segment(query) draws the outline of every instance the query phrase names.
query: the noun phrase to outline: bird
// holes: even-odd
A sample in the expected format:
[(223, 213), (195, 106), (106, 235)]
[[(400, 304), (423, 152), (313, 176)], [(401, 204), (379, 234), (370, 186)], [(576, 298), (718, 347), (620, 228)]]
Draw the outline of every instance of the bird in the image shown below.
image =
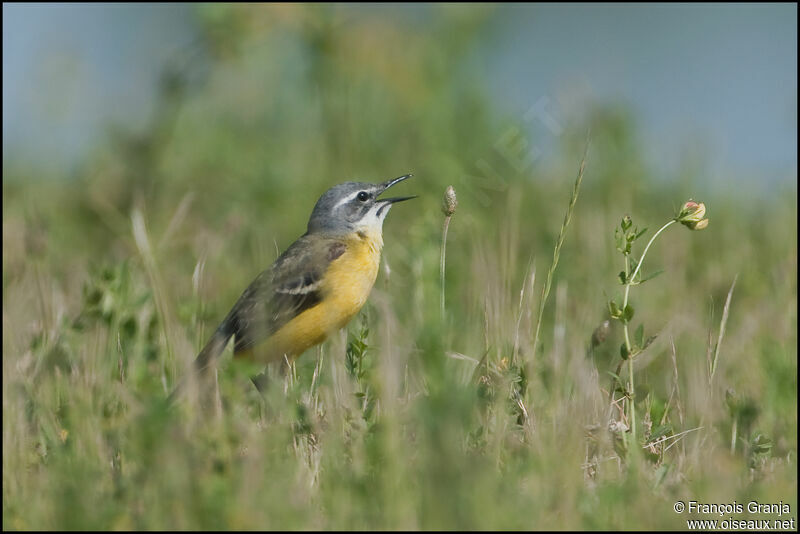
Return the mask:
[[(381, 183), (347, 182), (331, 187), (317, 200), (309, 219), (306, 232), (289, 246), (268, 269), (261, 272), (243, 292), (196, 358), (193, 367), (194, 372), (203, 375), (213, 366), (233, 337), (234, 341), (234, 357), (266, 364), (281, 360), (290, 362), (346, 325), (363, 308), (378, 274), (383, 244), (382, 224), (394, 203), (417, 198), (413, 196), (379, 198), (386, 190), (414, 175), (407, 174)], [(182, 381), (168, 398), (173, 402), (186, 382)], [(264, 374), (252, 379), (258, 389), (262, 390)]]

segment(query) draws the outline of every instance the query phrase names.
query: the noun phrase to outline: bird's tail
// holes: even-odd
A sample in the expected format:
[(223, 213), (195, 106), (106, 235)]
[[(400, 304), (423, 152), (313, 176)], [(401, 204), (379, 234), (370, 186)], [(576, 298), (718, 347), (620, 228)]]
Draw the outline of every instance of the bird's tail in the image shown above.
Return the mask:
[[(198, 355), (192, 367), (193, 374), (197, 376), (204, 376), (206, 372), (223, 352), (228, 342), (234, 333), (232, 317), (229, 315), (216, 330)], [(187, 382), (186, 376), (175, 388), (168, 398), (168, 403), (172, 404), (184, 389)]]

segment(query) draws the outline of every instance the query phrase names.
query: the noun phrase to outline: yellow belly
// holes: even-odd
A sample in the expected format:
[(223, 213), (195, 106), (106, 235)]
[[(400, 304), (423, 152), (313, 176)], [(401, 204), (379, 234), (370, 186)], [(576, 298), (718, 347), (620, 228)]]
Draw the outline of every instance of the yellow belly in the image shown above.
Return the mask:
[(346, 241), (346, 251), (331, 263), (322, 282), (321, 290), (322, 296), (320, 303), (304, 311), (284, 325), (265, 342), (252, 350), (237, 354), (237, 357), (253, 358), (266, 363), (285, 357), (295, 358), (309, 348), (322, 342), (331, 334), (345, 326), (360, 310), (366, 301), (373, 286), (378, 272), (382, 242), (381, 235), (373, 236), (362, 233)]

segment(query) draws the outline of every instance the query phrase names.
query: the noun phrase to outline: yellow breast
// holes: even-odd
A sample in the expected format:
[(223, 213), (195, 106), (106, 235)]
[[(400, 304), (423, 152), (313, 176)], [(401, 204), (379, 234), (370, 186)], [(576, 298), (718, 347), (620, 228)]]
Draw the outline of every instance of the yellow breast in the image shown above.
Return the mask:
[(337, 330), (345, 325), (359, 311), (366, 301), (373, 286), (379, 269), (381, 248), (383, 244), (381, 234), (371, 235), (361, 231), (346, 242), (347, 249), (342, 256), (332, 262), (323, 282), (324, 297), (320, 307), (324, 308), (323, 313), (330, 317), (331, 325)]
[(373, 286), (378, 272), (383, 241), (380, 233), (357, 232), (345, 240), (346, 250), (340, 257), (332, 261), (323, 279), (321, 288), (322, 298), (319, 304), (303, 312), (287, 323), (268, 339), (263, 348), (263, 352), (256, 357), (264, 362), (282, 358), (284, 354), (290, 357), (296, 357), (309, 348), (323, 341), (332, 333), (345, 326), (360, 310), (366, 301)]

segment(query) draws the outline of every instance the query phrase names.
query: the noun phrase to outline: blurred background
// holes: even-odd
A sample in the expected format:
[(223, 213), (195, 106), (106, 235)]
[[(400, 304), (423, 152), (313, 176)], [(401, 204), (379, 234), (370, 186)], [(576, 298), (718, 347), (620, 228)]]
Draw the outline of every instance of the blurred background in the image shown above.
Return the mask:
[[(686, 529), (671, 507), (677, 498), (711, 502), (797, 502), (797, 7), (793, 5), (561, 5), (7, 4), (3, 5), (3, 518), (4, 528), (145, 529), (416, 529)], [(224, 357), (212, 417), (190, 403), (181, 412), (164, 410), (163, 400), (244, 288), (303, 232), (315, 200), (330, 186), (348, 180), (380, 181), (410, 172), (416, 175), (396, 191), (420, 197), (396, 207), (387, 219), (381, 274), (361, 315), (342, 333), (297, 360), (297, 376), (262, 398)], [(668, 437), (676, 447), (644, 443), (640, 469), (630, 469), (620, 436), (609, 431), (609, 374), (620, 369), (621, 326), (604, 327), (610, 299), (621, 297), (615, 230), (625, 214), (649, 237), (690, 198), (705, 202), (710, 223), (701, 233), (671, 226), (648, 253), (643, 272), (662, 275), (631, 292), (636, 324), (656, 340), (635, 361), (638, 436), (644, 441)], [(588, 138), (585, 173), (541, 317), (537, 307)], [(447, 234), (445, 313), (440, 313), (441, 200), (446, 186), (454, 185), (460, 202)], [(541, 337), (534, 348), (533, 330), (541, 318)]]
[[(539, 4), (479, 8), (480, 33), (473, 36), (461, 59), (472, 78), (462, 81), (482, 88), (495, 109), (519, 118), (539, 101), (555, 119), (566, 123), (585, 114), (592, 104), (625, 106), (636, 118), (643, 148), (667, 179), (687, 157), (704, 160), (704, 180), (768, 183), (795, 181), (796, 171), (797, 92), (796, 5), (557, 5)], [(169, 65), (197, 78), (215, 59), (204, 32), (207, 15), (191, 5), (27, 5), (5, 3), (3, 9), (3, 158), (64, 172), (85, 160), (112, 122), (141, 131), (154, 106), (159, 74)], [(419, 33), (430, 31), (441, 11), (472, 11), (476, 8), (411, 5), (338, 6), (330, 8), (338, 31), (348, 31), (348, 27), (390, 24), (398, 32), (396, 46), (403, 47)], [(295, 49), (294, 69), (308, 68), (308, 51), (297, 51), (299, 35), (286, 35), (285, 51)], [(264, 24), (280, 22), (278, 12), (265, 15)], [(448, 36), (439, 34), (429, 46), (438, 48)], [(531, 120), (526, 126), (531, 131), (543, 125)]]

